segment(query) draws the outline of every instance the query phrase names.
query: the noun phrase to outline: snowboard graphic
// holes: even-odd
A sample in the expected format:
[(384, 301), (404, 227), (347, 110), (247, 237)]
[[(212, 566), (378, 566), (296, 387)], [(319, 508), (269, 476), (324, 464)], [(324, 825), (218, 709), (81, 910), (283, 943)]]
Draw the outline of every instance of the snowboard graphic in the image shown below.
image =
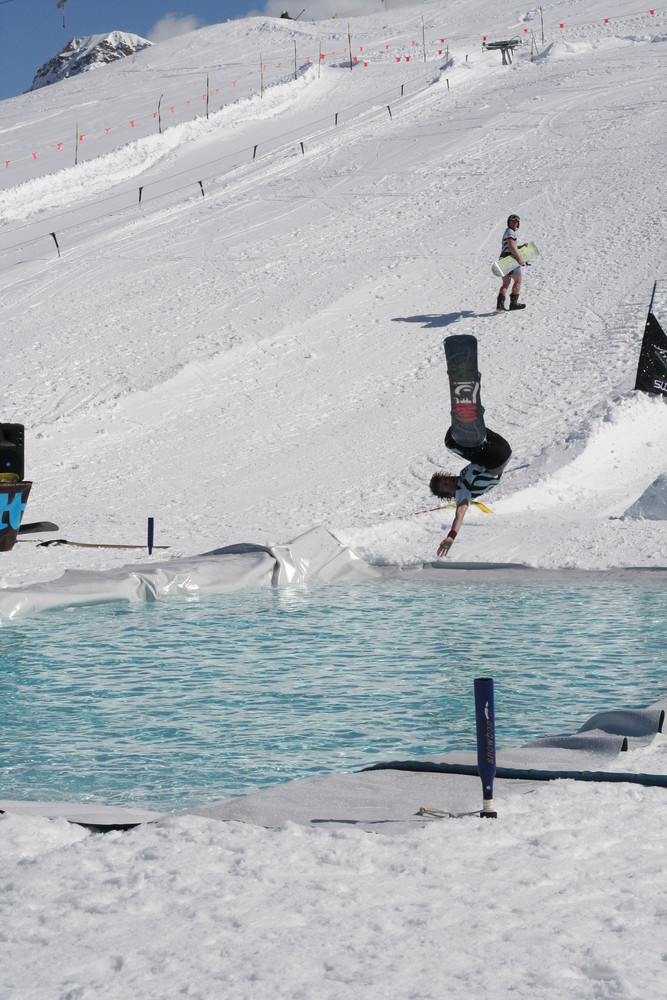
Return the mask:
[[(507, 255), (495, 261), (492, 265), (492, 270), (493, 274), (499, 277), (504, 277), (518, 266), (515, 258), (511, 255)], [(529, 243), (519, 249), (519, 254), (524, 262), (530, 262), (539, 256), (539, 252), (534, 243)]]
[(477, 365), (477, 341), (473, 335), (456, 335), (445, 338), (444, 344), (449, 380), (451, 407), (451, 435), (458, 444), (467, 448), (477, 446), (485, 440), (486, 429), (483, 417), (484, 411), (481, 401), (480, 375)]

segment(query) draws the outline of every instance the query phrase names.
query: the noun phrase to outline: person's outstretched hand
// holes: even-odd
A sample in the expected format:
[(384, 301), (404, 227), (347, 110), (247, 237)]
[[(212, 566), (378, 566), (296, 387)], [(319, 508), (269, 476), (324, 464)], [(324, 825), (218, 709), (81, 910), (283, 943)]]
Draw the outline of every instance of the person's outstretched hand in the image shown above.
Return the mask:
[(446, 556), (448, 553), (453, 543), (454, 539), (446, 537), (440, 544), (437, 551), (437, 556)]

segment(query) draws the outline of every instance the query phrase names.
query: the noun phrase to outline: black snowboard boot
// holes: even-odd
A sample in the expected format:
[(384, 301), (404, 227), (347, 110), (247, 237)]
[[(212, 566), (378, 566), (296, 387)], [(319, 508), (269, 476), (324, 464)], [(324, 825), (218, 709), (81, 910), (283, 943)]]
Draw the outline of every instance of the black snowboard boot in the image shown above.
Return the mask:
[(525, 304), (517, 302), (519, 297), (517, 292), (517, 294), (510, 294), (510, 311), (522, 309), (526, 308)]
[(505, 296), (504, 292), (499, 292), (497, 299), (496, 310), (501, 311), (505, 311)]

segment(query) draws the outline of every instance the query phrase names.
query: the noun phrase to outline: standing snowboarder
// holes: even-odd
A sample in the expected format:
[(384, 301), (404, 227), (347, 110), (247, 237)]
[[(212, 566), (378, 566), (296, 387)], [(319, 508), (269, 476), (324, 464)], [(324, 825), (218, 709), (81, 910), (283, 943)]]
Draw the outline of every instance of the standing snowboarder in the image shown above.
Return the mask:
[(505, 302), (506, 292), (513, 281), (513, 287), (510, 296), (510, 311), (524, 309), (526, 305), (518, 302), (519, 294), (522, 282), (523, 262), (518, 250), (527, 245), (524, 243), (517, 247), (516, 234), (520, 224), (519, 215), (511, 214), (507, 220), (507, 227), (503, 235), (501, 257), (508, 256), (514, 257), (517, 262), (517, 267), (504, 277), (501, 288), (498, 294), (496, 309), (500, 311), (505, 311)]

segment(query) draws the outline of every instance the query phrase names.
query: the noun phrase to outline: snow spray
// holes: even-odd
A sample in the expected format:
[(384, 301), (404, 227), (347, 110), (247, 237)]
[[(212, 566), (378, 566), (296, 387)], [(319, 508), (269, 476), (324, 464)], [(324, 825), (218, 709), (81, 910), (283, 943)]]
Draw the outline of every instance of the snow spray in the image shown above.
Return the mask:
[(494, 700), (494, 684), (492, 678), (476, 678), (474, 682), (478, 769), (483, 789), (483, 805), (480, 816), (490, 818), (497, 818), (497, 813), (494, 809), (493, 798), (493, 783), (496, 771), (495, 727)]

